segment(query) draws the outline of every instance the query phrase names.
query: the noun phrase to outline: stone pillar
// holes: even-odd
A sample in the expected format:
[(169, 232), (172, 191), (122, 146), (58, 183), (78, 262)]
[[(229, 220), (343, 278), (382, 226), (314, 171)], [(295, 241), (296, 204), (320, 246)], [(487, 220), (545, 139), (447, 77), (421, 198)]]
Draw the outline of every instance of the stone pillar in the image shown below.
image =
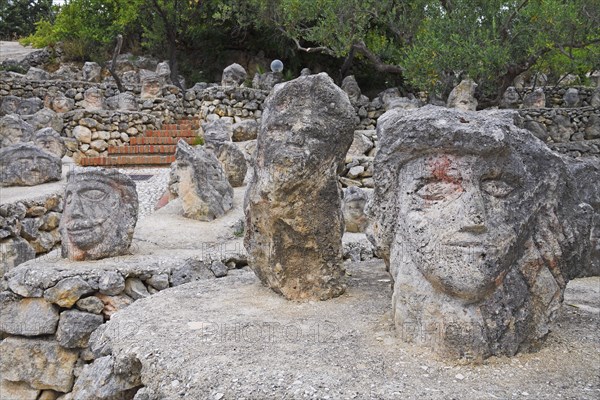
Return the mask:
[(356, 118), (348, 97), (325, 73), (303, 76), (276, 87), (266, 101), (258, 139), (254, 175), (246, 193), (245, 206), (247, 230), (245, 240), (250, 266), (264, 284), (288, 299), (299, 300), (318, 299), (323, 300), (338, 296), (345, 290), (341, 238), (345, 229), (336, 172), (352, 142)]

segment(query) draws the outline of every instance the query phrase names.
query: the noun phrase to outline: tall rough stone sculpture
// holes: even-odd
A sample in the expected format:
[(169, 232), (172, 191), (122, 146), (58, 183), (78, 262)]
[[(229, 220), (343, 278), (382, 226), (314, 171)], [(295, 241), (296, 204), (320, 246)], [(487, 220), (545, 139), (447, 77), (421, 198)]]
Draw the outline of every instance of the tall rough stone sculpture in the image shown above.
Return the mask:
[(325, 300), (340, 295), (345, 290), (341, 239), (344, 227), (336, 170), (353, 141), (353, 131), (356, 123), (354, 110), (346, 94), (325, 73), (303, 76), (284, 84), (277, 85), (266, 101), (258, 138), (254, 175), (246, 193), (245, 205), (246, 227), (245, 246), (248, 252), (250, 266), (264, 284), (287, 298), (296, 300), (315, 299)]
[(176, 156), (176, 162), (172, 164), (172, 174), (177, 182), (177, 192), (182, 201), (184, 217), (205, 221), (210, 221), (221, 216), (233, 206), (233, 190), (221, 165), (213, 153), (200, 146), (194, 148), (181, 139), (177, 145)]
[(475, 97), (475, 91), (478, 85), (471, 79), (464, 79), (452, 90), (448, 98), (447, 103), (447, 107), (467, 111), (475, 111), (478, 103)]
[(41, 149), (31, 143), (21, 143), (0, 149), (0, 187), (13, 186), (32, 186), (61, 179), (62, 166), (60, 158)]
[(137, 219), (138, 209), (138, 199), (135, 184), (128, 176), (115, 170), (108, 170), (100, 168), (81, 168), (70, 172), (67, 176), (68, 183), (65, 190), (63, 215), (59, 225), (62, 241), (62, 256), (74, 261), (93, 260), (122, 255), (127, 253), (131, 243)]
[(511, 119), (428, 106), (412, 112), (392, 110), (378, 120), (379, 149), (374, 166), (375, 192), (367, 210), (376, 222), (372, 225), (371, 238), (385, 261), (394, 280), (393, 308), (397, 334), (404, 340), (432, 348), (443, 356), (480, 360), (491, 355), (509, 355), (539, 347), (549, 332), (548, 325), (560, 307), (566, 283), (579, 274), (589, 261), (592, 208), (577, 198), (567, 162), (526, 131), (515, 127)]

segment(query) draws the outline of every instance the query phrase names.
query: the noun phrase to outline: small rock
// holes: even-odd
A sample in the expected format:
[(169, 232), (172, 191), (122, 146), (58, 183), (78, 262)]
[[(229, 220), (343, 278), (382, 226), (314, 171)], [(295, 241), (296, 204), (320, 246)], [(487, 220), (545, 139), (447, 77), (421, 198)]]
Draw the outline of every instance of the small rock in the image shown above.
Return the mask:
[(76, 310), (70, 310), (62, 312), (61, 314), (56, 335), (56, 339), (64, 348), (83, 348), (87, 347), (90, 334), (100, 325), (105, 322), (102, 316)]
[(459, 373), (460, 374), (456, 374), (455, 377), (457, 380), (461, 380), (465, 379), (464, 375), (463, 375)]
[(148, 292), (146, 287), (140, 279), (136, 278), (128, 278), (125, 282), (125, 288), (124, 290), (127, 295), (136, 300), (150, 296)]
[(18, 301), (13, 298), (5, 298), (0, 304), (0, 333), (5, 334), (24, 336), (34, 336), (50, 334), (54, 334), (59, 320), (58, 307), (43, 299), (37, 298), (28, 298)]
[(44, 297), (49, 301), (65, 308), (70, 308), (78, 301), (81, 296), (93, 292), (93, 290), (88, 283), (79, 277), (70, 277), (72, 278), (67, 278), (60, 281), (53, 287), (48, 289), (44, 292)]
[(151, 277), (147, 280), (146, 281), (147, 284), (158, 290), (163, 290), (168, 288), (169, 286), (169, 278), (168, 274), (156, 274)]
[(125, 287), (125, 281), (123, 277), (117, 272), (109, 271), (104, 273), (100, 276), (99, 283), (99, 287), (100, 293), (111, 296), (119, 294), (124, 291)]
[(76, 306), (78, 309), (95, 314), (101, 314), (104, 307), (103, 302), (99, 298), (94, 296), (90, 296), (77, 301)]
[(227, 275), (228, 271), (228, 269), (226, 265), (220, 261), (213, 261), (210, 267), (210, 269), (217, 278), (223, 277)]

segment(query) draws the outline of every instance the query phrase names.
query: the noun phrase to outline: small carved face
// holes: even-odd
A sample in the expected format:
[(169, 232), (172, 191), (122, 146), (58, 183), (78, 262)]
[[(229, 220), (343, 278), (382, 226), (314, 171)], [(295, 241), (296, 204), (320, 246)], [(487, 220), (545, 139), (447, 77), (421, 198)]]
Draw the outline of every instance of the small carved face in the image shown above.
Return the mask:
[(117, 190), (106, 183), (92, 180), (93, 181), (76, 181), (68, 185), (65, 195), (65, 206), (64, 213), (66, 220), (66, 230), (73, 244), (83, 250), (87, 250), (104, 241), (105, 236), (109, 235), (117, 229), (111, 225), (120, 223), (114, 219), (120, 216), (118, 211), (121, 203), (121, 196)]
[(470, 302), (482, 299), (499, 284), (516, 256), (511, 251), (522, 231), (522, 227), (532, 214), (522, 183), (527, 173), (517, 158), (508, 156), (483, 159), (474, 155), (460, 156), (441, 154), (411, 161), (402, 168), (399, 178), (399, 197), (400, 211), (398, 232), (402, 237), (394, 242), (406, 247), (392, 249), (392, 258), (410, 257), (427, 280), (437, 289)]
[(38, 147), (48, 152), (57, 156), (58, 157), (62, 157), (64, 154), (64, 145), (59, 138), (51, 135), (37, 135), (33, 143)]
[(18, 179), (24, 182), (36, 182), (40, 183), (44, 181), (45, 172), (54, 169), (54, 163), (51, 158), (41, 155), (38, 153), (25, 150), (21, 150), (16, 153), (10, 163), (14, 163), (11, 170), (15, 172), (18, 177)]

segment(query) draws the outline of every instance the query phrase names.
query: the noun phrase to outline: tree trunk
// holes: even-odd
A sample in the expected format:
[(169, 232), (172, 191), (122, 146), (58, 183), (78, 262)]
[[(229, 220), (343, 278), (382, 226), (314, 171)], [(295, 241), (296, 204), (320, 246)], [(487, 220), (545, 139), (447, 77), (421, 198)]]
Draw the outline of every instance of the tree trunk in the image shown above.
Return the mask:
[(122, 47), (123, 39), (122, 35), (118, 34), (117, 37), (117, 42), (114, 50), (113, 55), (110, 66), (108, 69), (115, 81), (117, 86), (120, 93), (124, 93), (125, 91), (121, 81), (115, 70), (116, 62), (117, 58), (120, 53)]

